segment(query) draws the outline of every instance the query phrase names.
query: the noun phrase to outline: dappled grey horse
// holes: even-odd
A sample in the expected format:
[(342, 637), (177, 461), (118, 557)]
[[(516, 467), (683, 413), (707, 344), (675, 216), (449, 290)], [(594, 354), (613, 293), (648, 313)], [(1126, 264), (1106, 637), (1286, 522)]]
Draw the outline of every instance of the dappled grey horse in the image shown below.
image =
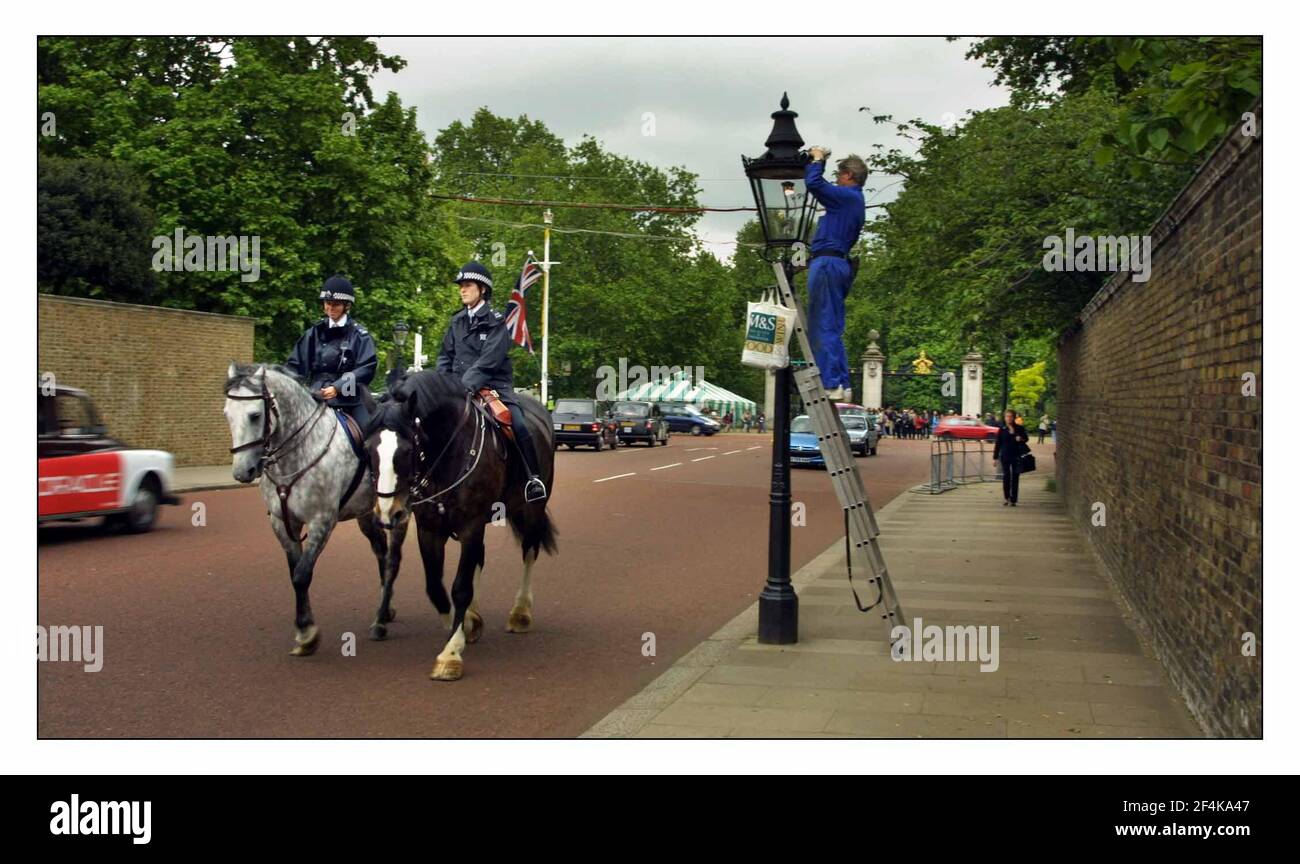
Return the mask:
[(387, 531), (375, 521), (375, 488), (365, 461), (357, 457), (333, 409), (319, 400), (288, 370), (274, 365), (243, 365), (231, 363), (225, 388), (226, 398), (224, 412), (232, 433), (232, 474), (242, 484), (258, 479), (273, 530), (285, 552), (296, 600), (294, 656), (314, 654), (319, 642), (319, 632), (312, 615), (309, 594), (315, 564), (338, 521), (356, 519), (377, 558), (382, 596), (371, 630), (371, 638), (384, 638), (386, 625), (395, 617), (390, 605), (392, 586), (398, 572), (405, 524)]

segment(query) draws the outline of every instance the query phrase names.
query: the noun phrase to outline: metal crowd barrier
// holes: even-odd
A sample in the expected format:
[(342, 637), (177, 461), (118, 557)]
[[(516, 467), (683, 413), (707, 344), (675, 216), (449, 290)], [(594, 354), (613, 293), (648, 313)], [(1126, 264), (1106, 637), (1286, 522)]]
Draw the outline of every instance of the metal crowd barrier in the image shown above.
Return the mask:
[(910, 491), (934, 494), (940, 494), (966, 484), (1001, 480), (1001, 465), (992, 458), (994, 443), (980, 440), (936, 438), (931, 440), (930, 469), (930, 482), (914, 488)]

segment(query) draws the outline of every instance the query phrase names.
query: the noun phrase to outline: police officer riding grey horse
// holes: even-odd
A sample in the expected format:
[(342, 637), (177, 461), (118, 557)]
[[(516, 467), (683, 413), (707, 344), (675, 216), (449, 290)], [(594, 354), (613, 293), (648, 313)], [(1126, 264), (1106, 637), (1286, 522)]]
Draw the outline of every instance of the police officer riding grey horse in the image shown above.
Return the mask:
[[(495, 391), (501, 402), (508, 406), (515, 417), (524, 417), (513, 389), (513, 370), (508, 351), (511, 344), (503, 314), (491, 308), (492, 279), (489, 271), (480, 262), (472, 261), (461, 268), (454, 281), (458, 285), (463, 308), (453, 316), (445, 335), (436, 365), (438, 371), (458, 376), (468, 391), (476, 393), (484, 389)], [(524, 489), (525, 501), (532, 502), (546, 498), (548, 494), (545, 484), (539, 475), (537, 455), (526, 422), (513, 423), (514, 440), (527, 471), (528, 479)]]
[(351, 318), (350, 312), (355, 299), (355, 286), (344, 276), (337, 274), (326, 280), (319, 294), (325, 316), (301, 336), (285, 366), (306, 381), (310, 390), (318, 394), (331, 406), (351, 415), (362, 430), (370, 420), (365, 400), (365, 388), (374, 377), (378, 361), (375, 343), (367, 330)]

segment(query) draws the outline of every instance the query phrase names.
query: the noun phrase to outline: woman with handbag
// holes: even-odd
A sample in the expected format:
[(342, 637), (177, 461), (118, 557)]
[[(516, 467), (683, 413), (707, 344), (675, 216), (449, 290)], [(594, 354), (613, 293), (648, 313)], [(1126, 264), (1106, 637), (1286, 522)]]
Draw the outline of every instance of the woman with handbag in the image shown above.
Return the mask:
[(1001, 462), (1004, 496), (1004, 506), (1017, 506), (1019, 483), (1021, 471), (1021, 457), (1027, 450), (1028, 435), (1023, 425), (1017, 423), (1014, 410), (1007, 409), (1004, 415), (1004, 424), (998, 429), (993, 455), (994, 460)]

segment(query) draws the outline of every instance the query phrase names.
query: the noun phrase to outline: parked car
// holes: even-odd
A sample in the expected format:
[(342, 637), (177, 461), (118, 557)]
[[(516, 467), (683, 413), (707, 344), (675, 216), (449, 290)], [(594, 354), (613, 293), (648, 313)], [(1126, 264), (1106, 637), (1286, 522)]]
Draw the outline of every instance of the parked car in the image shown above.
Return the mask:
[(178, 504), (180, 499), (172, 493), (174, 458), (165, 451), (133, 448), (109, 436), (89, 395), (81, 390), (60, 386), (48, 389), (38, 386), (38, 523), (104, 517), (106, 523), (134, 533), (149, 530), (154, 525), (159, 504)]
[(615, 448), (618, 442), (617, 426), (609, 416), (609, 406), (594, 399), (580, 398), (557, 399), (552, 415), (555, 446), (565, 445), (571, 450), (578, 446), (591, 446), (598, 452), (606, 447)]
[(809, 415), (799, 415), (791, 422), (790, 431), (790, 461), (792, 466), (808, 466), (825, 467), (825, 459), (820, 450), (818, 440)]
[(861, 456), (876, 455), (880, 435), (878, 428), (868, 414), (841, 414), (841, 421), (849, 437), (851, 448), (855, 454)]
[(612, 417), (618, 428), (618, 441), (627, 444), (637, 441), (645, 442), (653, 447), (656, 443), (667, 446), (669, 434), (669, 427), (657, 403), (642, 401), (620, 401), (613, 404)]
[(712, 435), (721, 430), (721, 423), (703, 414), (699, 409), (692, 405), (681, 403), (660, 403), (660, 409), (671, 432), (685, 433), (697, 436), (702, 435)]
[(959, 416), (948, 416), (941, 419), (934, 433), (938, 439), (967, 439), (991, 441), (995, 440), (998, 431), (997, 427), (986, 425), (977, 419)]

